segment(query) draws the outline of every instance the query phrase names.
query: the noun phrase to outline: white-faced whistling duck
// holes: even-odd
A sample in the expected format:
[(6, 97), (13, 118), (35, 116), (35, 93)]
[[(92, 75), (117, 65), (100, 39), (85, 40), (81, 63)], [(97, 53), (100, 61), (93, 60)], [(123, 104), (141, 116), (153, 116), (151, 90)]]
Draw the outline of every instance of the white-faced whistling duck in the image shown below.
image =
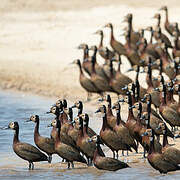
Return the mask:
[[(99, 30), (94, 33), (100, 35), (100, 43), (98, 49), (98, 51), (99, 53), (102, 58), (106, 59), (106, 53), (104, 45), (103, 47), (103, 42), (104, 34), (102, 30)], [(109, 53), (109, 58), (112, 59), (115, 55), (116, 54), (108, 49)]]
[(173, 58), (180, 57), (180, 50), (178, 46), (179, 37), (177, 32), (176, 31), (174, 32), (173, 33), (174, 44), (172, 52)]
[(162, 10), (165, 11), (166, 18), (165, 19), (164, 27), (168, 33), (172, 36), (175, 29), (173, 25), (174, 24), (169, 23), (168, 14), (168, 10), (167, 6), (163, 6), (158, 10)]
[(62, 142), (60, 137), (61, 125), (60, 121), (57, 120), (53, 120), (51, 124), (51, 126), (56, 127), (58, 132), (56, 135), (55, 144), (55, 150), (57, 154), (68, 162), (68, 168), (70, 168), (70, 162), (72, 166), (73, 169), (74, 167), (74, 166), (73, 162), (75, 161), (79, 162), (84, 163), (86, 164), (86, 160), (80, 155), (79, 151), (71, 146), (67, 145)]
[(91, 137), (95, 135), (96, 135), (96, 134), (93, 129), (89, 127), (89, 116), (86, 112), (85, 114), (81, 114), (80, 117), (82, 117), (82, 119), (84, 123), (84, 128), (89, 137)]
[[(81, 116), (75, 118), (75, 121), (78, 122), (79, 126), (79, 130), (77, 142), (77, 145), (86, 157), (88, 161), (88, 165), (92, 165), (92, 163), (94, 152), (96, 148), (96, 144), (94, 143), (89, 144), (88, 141), (90, 138), (87, 133), (86, 131), (86, 127), (83, 127), (83, 120)], [(102, 150), (101, 149), (101, 153), (104, 157), (105, 156)]]
[(120, 110), (121, 112), (121, 107), (119, 102), (117, 102), (113, 105), (112, 109), (115, 109), (116, 111), (116, 124), (114, 128), (115, 131), (121, 139), (123, 139), (125, 143), (126, 143), (131, 147), (137, 152), (137, 147), (136, 143), (134, 139), (130, 134), (128, 128), (126, 127), (126, 123), (121, 119)]
[(112, 128), (114, 128), (116, 124), (116, 117), (113, 115), (112, 110), (112, 105), (111, 98), (109, 94), (108, 94), (104, 97), (106, 98), (102, 98), (97, 101), (106, 101), (108, 104), (107, 111), (106, 115), (107, 113), (107, 121), (108, 125)]
[(128, 150), (132, 152), (131, 147), (125, 143), (124, 142), (122, 139), (120, 139), (116, 132), (108, 125), (107, 121), (107, 117), (106, 106), (104, 105), (100, 107), (95, 113), (99, 113), (99, 111), (102, 115), (103, 122), (102, 127), (100, 131), (100, 136), (105, 145), (108, 146), (111, 150), (113, 153), (113, 158), (115, 158), (115, 152), (116, 150), (117, 160), (118, 158), (118, 151), (121, 150)]
[(78, 110), (78, 116), (80, 116), (82, 114), (83, 110), (83, 105), (82, 101), (76, 101), (72, 107), (73, 108), (77, 108)]
[(167, 131), (167, 125), (166, 127), (165, 123), (161, 123), (161, 125), (160, 123), (158, 129), (161, 129), (163, 132), (163, 144), (162, 153), (171, 161), (175, 161), (175, 163), (180, 164), (180, 150), (171, 146), (168, 144)]
[(133, 17), (134, 16), (130, 13), (128, 14), (124, 17), (124, 22), (127, 22), (128, 24), (128, 29), (126, 30), (129, 30), (131, 34), (131, 39), (130, 39), (132, 43), (136, 45), (136, 44), (140, 39), (141, 36), (139, 32), (135, 32), (133, 29), (132, 23)]
[[(146, 112), (143, 112), (141, 118), (146, 120), (147, 121), (146, 124), (146, 126), (149, 122), (149, 126), (154, 130), (156, 137), (157, 135), (158, 142), (160, 139), (160, 135), (164, 134), (162, 133), (164, 132), (160, 129), (157, 129), (160, 123), (163, 123), (163, 121), (160, 117), (155, 115), (152, 113), (151, 104), (151, 94), (147, 94), (143, 100), (142, 98), (143, 103), (145, 101), (147, 104), (147, 108)], [(174, 136), (171, 131), (167, 128), (167, 135), (172, 138), (174, 138)]]
[(18, 122), (10, 122), (7, 128), (4, 129), (10, 129), (15, 130), (13, 141), (13, 149), (16, 154), (21, 158), (29, 162), (29, 170), (34, 169), (34, 165), (33, 162), (48, 161), (48, 157), (38, 149), (34, 146), (30, 144), (21, 142), (19, 140), (19, 126)]
[(82, 69), (80, 60), (78, 59), (73, 62), (73, 63), (78, 65), (80, 73), (79, 78), (79, 80), (81, 85), (87, 92), (88, 93), (87, 100), (90, 100), (91, 93), (96, 93), (101, 94), (101, 92), (89, 78), (84, 75), (86, 74), (84, 74)]
[(83, 59), (82, 66), (86, 73), (88, 73), (90, 76), (92, 72), (92, 67), (90, 58), (89, 57), (89, 49), (87, 44), (80, 44), (78, 47), (78, 49), (83, 49)]
[(150, 26), (148, 27), (144, 30), (149, 31), (150, 31), (151, 35), (150, 41), (149, 42), (146, 48), (146, 52), (150, 55), (152, 56), (156, 59), (160, 58), (160, 57), (155, 48), (156, 48), (157, 43), (153, 43), (154, 31), (152, 27), (153, 26)]
[[(56, 119), (55, 120), (59, 121), (61, 125), (63, 128), (63, 132), (60, 133), (60, 138), (62, 142), (69, 145), (78, 150), (78, 149), (75, 142), (71, 137), (67, 135), (65, 126), (64, 126), (62, 118), (63, 114), (62, 111), (60, 112), (58, 107), (55, 106), (51, 108), (49, 113), (52, 113), (56, 115)], [(53, 138), (54, 139), (56, 138), (57, 134), (58, 131), (55, 132), (56, 129), (54, 125), (53, 127), (54, 127), (52, 131), (51, 130), (51, 135)]]
[(107, 157), (101, 155), (101, 149), (100, 144), (104, 144), (103, 143), (100, 138), (101, 137), (96, 135), (94, 136), (93, 137), (89, 139), (89, 143), (96, 143), (96, 149), (94, 153), (93, 160), (94, 166), (99, 169), (102, 170), (114, 171), (125, 168), (129, 167), (128, 164), (125, 163), (113, 158)]
[(79, 129), (78, 131), (78, 126), (76, 125), (74, 120), (73, 119), (73, 111), (71, 107), (70, 108), (64, 109), (65, 113), (69, 116), (69, 127), (67, 131), (67, 135), (71, 137), (75, 142), (77, 141), (78, 133)]
[(105, 91), (113, 92), (113, 90), (109, 85), (109, 81), (108, 81), (101, 76), (96, 73), (95, 65), (95, 61), (93, 59), (92, 63), (92, 67), (93, 71), (91, 75), (91, 79), (92, 81), (98, 89), (102, 92), (107, 92)]
[(180, 117), (178, 112), (171, 108), (166, 104), (166, 87), (164, 84), (161, 90), (160, 88), (161, 93), (160, 98), (161, 103), (159, 109), (159, 111), (164, 120), (169, 124), (170, 124), (170, 125), (172, 128), (173, 130), (173, 127), (178, 126), (180, 126)]
[(178, 164), (174, 163), (174, 162), (169, 160), (161, 153), (156, 152), (154, 146), (154, 131), (151, 129), (147, 129), (145, 133), (144, 134), (144, 135), (148, 135), (150, 138), (150, 147), (147, 158), (148, 160), (148, 161), (153, 168), (157, 170), (161, 173), (164, 173), (165, 174), (171, 171), (173, 171), (180, 170), (180, 166), (179, 168)]
[(52, 159), (52, 154), (55, 154), (54, 144), (54, 140), (52, 138), (44, 137), (39, 134), (39, 116), (37, 115), (32, 115), (29, 120), (26, 121), (31, 121), (35, 123), (36, 123), (36, 125), (34, 131), (34, 141), (36, 145), (41, 151), (45, 152), (48, 156), (49, 157), (48, 162), (51, 163)]
[(111, 29), (110, 43), (112, 48), (113, 48), (114, 51), (120, 55), (126, 55), (126, 51), (123, 44), (117, 41), (114, 37), (113, 27), (112, 23), (109, 23), (107, 24), (103, 27), (107, 27)]
[[(91, 58), (92, 66), (94, 64), (95, 71), (97, 75), (98, 75), (104, 79), (104, 81), (108, 81), (107, 82), (109, 81), (109, 77), (107, 75), (104, 71), (103, 66), (100, 66), (97, 62), (96, 56), (97, 52), (97, 47), (96, 46), (92, 46), (88, 49), (93, 51), (93, 54)], [(93, 66), (91, 67), (93, 68)], [(93, 69), (91, 70), (93, 71)]]

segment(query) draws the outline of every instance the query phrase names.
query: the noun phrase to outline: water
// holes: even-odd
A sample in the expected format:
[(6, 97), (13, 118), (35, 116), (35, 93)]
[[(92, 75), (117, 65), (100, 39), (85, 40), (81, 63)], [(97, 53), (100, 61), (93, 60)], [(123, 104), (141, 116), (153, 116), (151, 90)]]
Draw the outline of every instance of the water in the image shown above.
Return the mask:
[[(174, 172), (167, 175), (163, 175), (159, 174), (159, 172), (152, 169), (146, 160), (138, 159), (138, 163), (128, 163), (132, 168), (125, 169), (121, 170), (115, 172), (101, 171), (93, 167), (86, 168), (80, 164), (75, 164), (75, 169), (67, 170), (66, 165), (58, 162), (62, 160), (57, 155), (53, 155), (52, 165), (50, 165), (45, 162), (39, 163), (35, 163), (35, 171), (27, 171), (28, 163), (16, 156), (12, 148), (13, 130), (0, 130), (0, 179), (31, 179), (29, 180), (38, 179), (92, 179), (124, 179), (133, 180), (131, 179), (148, 180), (156, 179), (163, 180), (171, 180), (180, 179), (180, 172)], [(33, 114), (38, 114), (42, 120), (40, 122), (40, 133), (45, 136), (49, 136), (51, 128), (47, 128), (47, 126), (55, 116), (51, 115), (46, 115), (45, 112), (48, 111), (50, 106), (54, 103), (55, 99), (50, 99), (44, 98), (37, 96), (25, 95), (20, 93), (16, 93), (0, 91), (0, 97), (1, 101), (0, 108), (0, 127), (7, 126), (10, 121), (18, 121), (20, 126), (20, 140), (29, 143), (34, 144), (33, 139), (33, 132), (35, 123), (30, 122), (28, 123), (24, 121)], [(94, 126), (96, 130), (99, 128), (99, 124), (93, 122), (90, 126)]]

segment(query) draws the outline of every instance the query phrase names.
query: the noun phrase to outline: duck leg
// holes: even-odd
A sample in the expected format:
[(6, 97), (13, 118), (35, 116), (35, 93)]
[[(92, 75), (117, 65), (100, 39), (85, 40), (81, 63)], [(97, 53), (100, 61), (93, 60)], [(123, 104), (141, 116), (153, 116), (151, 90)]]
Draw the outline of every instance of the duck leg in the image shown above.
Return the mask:
[(70, 169), (70, 162), (68, 162), (68, 169)]
[(124, 150), (122, 150), (122, 156), (124, 156)]
[(118, 154), (118, 151), (116, 151), (116, 156), (117, 160), (119, 156)]
[(143, 156), (145, 159), (146, 157), (145, 154), (146, 156), (146, 151), (144, 147), (144, 151)]
[(113, 157), (115, 160), (115, 152), (113, 150)]
[(87, 98), (87, 102), (91, 100), (91, 98), (90, 98), (92, 94), (88, 92)]
[(75, 163), (71, 162), (72, 169), (74, 169), (74, 164)]
[(29, 170), (31, 170), (31, 162), (29, 162)]
[(34, 170), (34, 165), (32, 161), (31, 165), (32, 163), (32, 168), (30, 169)]
[(49, 155), (48, 159), (48, 163), (51, 163), (52, 159), (52, 155)]

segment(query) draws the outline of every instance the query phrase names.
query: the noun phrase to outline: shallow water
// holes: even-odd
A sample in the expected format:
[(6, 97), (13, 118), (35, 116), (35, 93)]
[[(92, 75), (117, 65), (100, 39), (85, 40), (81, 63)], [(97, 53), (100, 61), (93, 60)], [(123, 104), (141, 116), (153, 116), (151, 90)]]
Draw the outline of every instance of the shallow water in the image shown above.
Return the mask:
[[(138, 163), (129, 163), (132, 168), (125, 169), (114, 172), (102, 171), (98, 170), (93, 167), (86, 168), (80, 164), (75, 164), (75, 169), (67, 170), (66, 168), (66, 164), (60, 164), (61, 159), (58, 156), (54, 155), (52, 165), (50, 165), (45, 162), (39, 163), (35, 163), (35, 171), (28, 171), (27, 169), (28, 163), (22, 160), (16, 156), (12, 149), (12, 144), (13, 132), (10, 130), (0, 130), (0, 179), (31, 179), (29, 180), (38, 179), (86, 179), (111, 179), (109, 178), (118, 179), (125, 179), (132, 180), (130, 179), (150, 180), (154, 179), (167, 180), (180, 179), (180, 172), (174, 172), (167, 175), (162, 175), (158, 172), (151, 168), (147, 161), (142, 159), (138, 159)], [(20, 141), (26, 142), (34, 144), (33, 139), (33, 135), (34, 123), (31, 122), (27, 123), (24, 121), (28, 118), (33, 114), (39, 114), (41, 119), (40, 126), (40, 130), (41, 134), (45, 136), (49, 136), (51, 129), (46, 127), (50, 123), (54, 116), (45, 114), (46, 111), (48, 111), (50, 106), (54, 103), (54, 99), (50, 99), (44, 98), (37, 96), (26, 95), (19, 93), (8, 92), (0, 91), (0, 97), (1, 101), (0, 106), (0, 127), (7, 126), (10, 121), (18, 121), (20, 126)], [(96, 130), (99, 128), (100, 124), (94, 123), (91, 122), (91, 126)]]

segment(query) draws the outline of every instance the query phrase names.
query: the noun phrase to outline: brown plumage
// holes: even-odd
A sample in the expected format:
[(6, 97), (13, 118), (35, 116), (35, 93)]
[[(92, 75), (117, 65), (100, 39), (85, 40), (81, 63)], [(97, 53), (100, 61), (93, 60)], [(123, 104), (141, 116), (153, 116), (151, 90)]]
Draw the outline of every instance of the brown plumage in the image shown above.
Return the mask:
[(107, 114), (105, 105), (101, 106), (96, 112), (96, 113), (101, 112), (101, 113), (103, 116), (103, 123), (102, 127), (100, 131), (100, 136), (102, 140), (104, 143), (105, 144), (110, 148), (113, 153), (113, 158), (115, 158), (115, 154), (114, 151), (116, 151), (117, 155), (117, 159), (118, 157), (118, 151), (121, 150), (127, 150), (132, 151), (129, 145), (125, 144), (122, 138), (121, 140), (119, 137), (108, 124), (107, 121)]
[(169, 23), (168, 14), (168, 10), (167, 6), (163, 6), (158, 10), (162, 10), (165, 11), (166, 18), (165, 19), (164, 27), (169, 34), (172, 35), (173, 35), (173, 33), (175, 29), (173, 25), (174, 24)]
[(55, 150), (57, 154), (68, 162), (68, 168), (70, 168), (70, 162), (72, 166), (73, 169), (74, 167), (74, 166), (73, 162), (75, 161), (79, 162), (84, 163), (86, 164), (86, 160), (80, 155), (79, 151), (71, 146), (68, 145), (63, 143), (64, 142), (61, 142), (60, 134), (61, 132), (61, 125), (59, 121), (57, 120), (53, 120), (51, 124), (51, 126), (56, 127), (58, 132), (56, 135), (55, 144)]
[(36, 125), (34, 131), (34, 141), (36, 145), (39, 149), (47, 154), (49, 158), (48, 162), (51, 163), (52, 159), (52, 154), (55, 154), (54, 144), (54, 140), (52, 138), (44, 137), (39, 134), (39, 116), (37, 115), (33, 115), (31, 116), (29, 121), (34, 121), (32, 122), (36, 123)]
[(112, 108), (113, 109), (117, 110), (116, 111), (116, 124), (114, 128), (115, 132), (117, 133), (121, 140), (122, 139), (125, 141), (123, 142), (127, 144), (131, 147), (137, 152), (137, 146), (134, 139), (132, 137), (129, 132), (128, 128), (125, 126), (126, 124), (125, 122), (121, 120), (120, 111), (121, 111), (120, 104), (118, 101), (117, 104), (116, 102)]
[[(104, 34), (102, 30), (99, 30), (94, 33), (100, 35), (100, 42), (98, 47), (98, 51), (101, 57), (105, 59), (106, 59), (106, 51), (104, 45), (103, 47), (103, 42)], [(108, 49), (109, 57), (109, 59), (112, 59), (115, 55), (116, 54)]]
[[(77, 116), (75, 121), (78, 122), (79, 126), (79, 130), (78, 135), (77, 144), (80, 149), (87, 158), (88, 162), (88, 165), (92, 165), (91, 164), (93, 157), (96, 147), (96, 144), (94, 143), (88, 143), (88, 141), (90, 138), (87, 133), (87, 129), (85, 126), (83, 129), (83, 121), (81, 116), (78, 117)], [(101, 149), (101, 153), (104, 157), (104, 154), (102, 150)]]
[(89, 116), (86, 112), (85, 114), (81, 114), (80, 117), (82, 117), (82, 118), (84, 122), (84, 124), (85, 130), (89, 137), (91, 137), (97, 134), (95, 132), (93, 129), (89, 127)]
[(115, 52), (116, 52), (120, 55), (126, 55), (126, 51), (123, 44), (119, 42), (116, 40), (115, 40), (113, 32), (113, 25), (110, 23), (107, 24), (103, 27), (107, 27), (111, 29), (111, 33), (110, 42), (111, 46)]
[(34, 169), (34, 165), (33, 162), (46, 161), (48, 161), (48, 157), (38, 149), (32, 145), (27, 143), (20, 142), (19, 139), (19, 126), (18, 122), (10, 122), (8, 126), (9, 129), (15, 130), (13, 141), (13, 149), (16, 154), (21, 158), (29, 162), (29, 170)]
[(172, 161), (178, 164), (180, 164), (180, 150), (169, 145), (168, 143), (167, 132), (168, 132), (167, 129), (167, 125), (166, 127), (165, 123), (161, 123), (160, 125), (159, 123), (159, 127), (163, 132), (163, 145), (162, 152), (164, 156), (168, 159), (170, 160), (168, 161)]
[(96, 93), (101, 94), (101, 90), (99, 90), (91, 80), (90, 78), (89, 80), (89, 78), (84, 75), (86, 74), (84, 74), (82, 69), (80, 60), (78, 59), (79, 60), (75, 60), (73, 63), (77, 64), (79, 68), (80, 73), (79, 78), (80, 83), (83, 88), (87, 91), (88, 95), (87, 99), (89, 100), (90, 98), (90, 93)]
[(125, 163), (113, 158), (107, 157), (101, 155), (101, 149), (100, 144), (102, 144), (102, 143), (99, 136), (93, 136), (90, 140), (89, 138), (89, 143), (96, 143), (96, 150), (95, 150), (93, 159), (94, 165), (97, 168), (103, 170), (114, 171), (125, 168), (129, 167), (128, 164)]
[(147, 131), (145, 134), (150, 136), (150, 147), (147, 158), (148, 160), (148, 161), (153, 168), (157, 170), (161, 173), (165, 173), (165, 174), (171, 171), (173, 171), (180, 170), (180, 167), (175, 163), (171, 161), (170, 161), (161, 153), (156, 152), (154, 146), (154, 132), (152, 129), (151, 132), (150, 131), (148, 135)]

